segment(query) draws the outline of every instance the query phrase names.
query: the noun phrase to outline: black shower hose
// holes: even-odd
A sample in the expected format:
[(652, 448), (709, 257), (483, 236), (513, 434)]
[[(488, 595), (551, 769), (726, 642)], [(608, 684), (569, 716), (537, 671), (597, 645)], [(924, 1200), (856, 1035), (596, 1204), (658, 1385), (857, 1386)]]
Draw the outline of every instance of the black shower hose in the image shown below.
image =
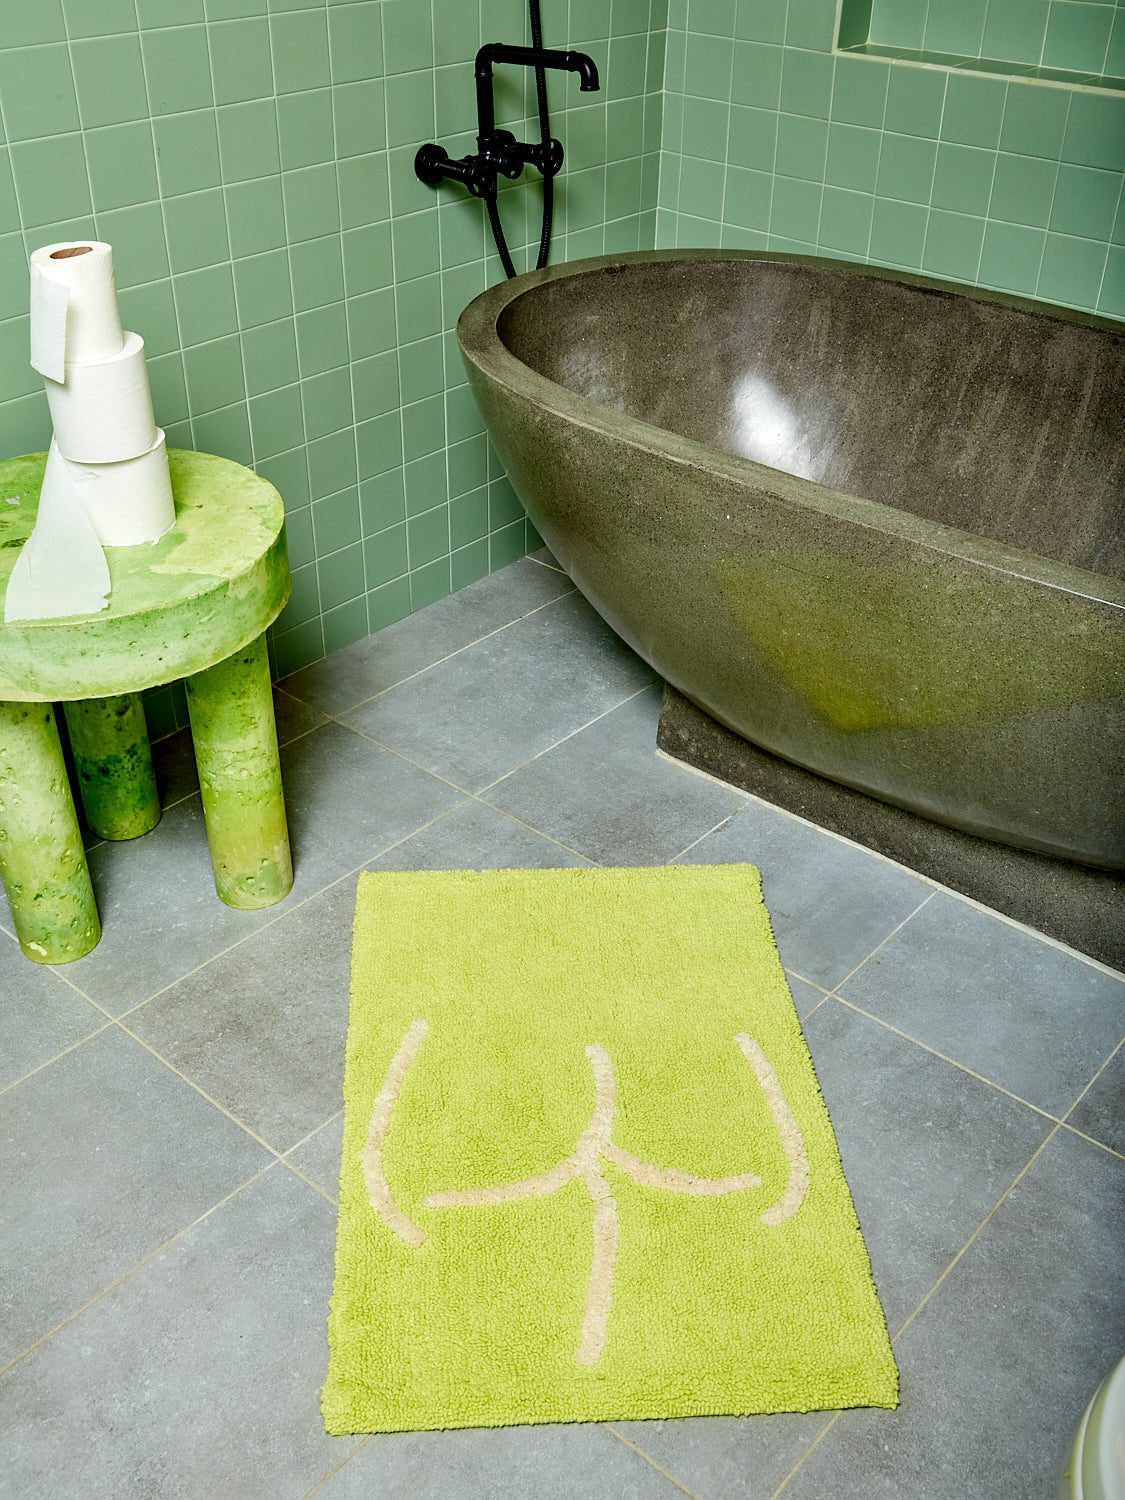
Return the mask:
[[(543, 269), (547, 263), (552, 230), (553, 208), (553, 172), (548, 165), (543, 172), (543, 205), (541, 234), (536, 269)], [(486, 201), (489, 220), (495, 244), (507, 277), (514, 278), (517, 273), (509, 251), (501, 222), (495, 192)], [(535, 68), (536, 92), (541, 141), (548, 148), (550, 133), (545, 69), (538, 64)], [(532, 47), (539, 51), (543, 49), (540, 0), (529, 0), (529, 10)]]

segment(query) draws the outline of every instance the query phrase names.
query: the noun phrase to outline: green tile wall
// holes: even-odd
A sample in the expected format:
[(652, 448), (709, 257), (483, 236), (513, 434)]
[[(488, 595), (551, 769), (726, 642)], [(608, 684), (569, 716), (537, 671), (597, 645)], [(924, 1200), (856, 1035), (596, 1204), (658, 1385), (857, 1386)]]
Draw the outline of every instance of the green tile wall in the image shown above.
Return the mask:
[[(670, 0), (657, 244), (751, 247), (846, 257), (1012, 292), (1125, 319), (1125, 212), (1121, 200), (1125, 159), (1125, 96), (1110, 91), (834, 52), (837, 0)], [(946, 0), (897, 0), (896, 14), (926, 29)], [(1113, 10), (1075, 0), (1055, 0), (1049, 9)], [(943, 15), (967, 17), (984, 5), (947, 3)], [(987, 15), (1002, 14), (1004, 5), (992, 0)]]
[[(145, 336), (157, 416), (171, 443), (219, 453), (253, 466), (275, 483), (286, 501), (294, 592), (271, 640), (276, 671), (290, 671), (513, 560), (538, 543), (483, 432), (451, 333), (464, 303), (502, 275), (479, 205), (453, 186), (434, 191), (414, 179), (412, 159), (420, 142), (439, 138), (455, 156), (473, 147), (476, 120), (472, 60), (482, 40), (525, 41), (527, 0), (38, 0), (24, 6), (5, 0), (0, 61), (0, 453), (45, 448), (51, 430), (41, 381), (27, 365), (27, 255), (50, 240), (97, 236), (113, 243), (124, 322)], [(557, 192), (553, 260), (654, 243), (667, 0), (543, 0), (545, 44), (590, 51), (602, 71), (603, 92), (582, 95), (569, 75), (549, 78), (553, 129), (567, 147), (566, 172)], [(520, 268), (538, 234), (538, 190), (529, 174), (502, 194), (502, 214)], [(496, 68), (497, 122), (526, 132), (534, 87), (522, 68)], [(149, 709), (173, 725), (181, 707), (169, 693)]]

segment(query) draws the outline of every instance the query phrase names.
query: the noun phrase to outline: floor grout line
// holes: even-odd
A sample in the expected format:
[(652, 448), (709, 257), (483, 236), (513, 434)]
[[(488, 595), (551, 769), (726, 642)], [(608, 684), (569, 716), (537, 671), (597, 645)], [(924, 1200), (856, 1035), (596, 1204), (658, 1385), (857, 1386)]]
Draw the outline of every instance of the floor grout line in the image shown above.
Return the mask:
[(611, 1422), (605, 1421), (600, 1424), (610, 1432), (625, 1446), (636, 1454), (692, 1500), (703, 1500), (695, 1491), (690, 1489), (636, 1444), (617, 1430)]
[(366, 1446), (372, 1441), (372, 1435), (368, 1434), (345, 1456), (308, 1491), (302, 1500), (309, 1500), (353, 1458)]
[(831, 993), (836, 993), (841, 986), (849, 981), (866, 963), (885, 947), (887, 943), (901, 931), (933, 898), (937, 891), (931, 889), (930, 894), (926, 896), (912, 912), (893, 928), (879, 944), (847, 974), (834, 985)]
[(32, 1078), (45, 1069), (112, 1027), (115, 1023), (112, 1018), (107, 1017), (104, 1025), (100, 1026), (94, 1031), (80, 1038), (65, 1048), (54, 1054), (26, 1073), (0, 1088), (0, 1096)]

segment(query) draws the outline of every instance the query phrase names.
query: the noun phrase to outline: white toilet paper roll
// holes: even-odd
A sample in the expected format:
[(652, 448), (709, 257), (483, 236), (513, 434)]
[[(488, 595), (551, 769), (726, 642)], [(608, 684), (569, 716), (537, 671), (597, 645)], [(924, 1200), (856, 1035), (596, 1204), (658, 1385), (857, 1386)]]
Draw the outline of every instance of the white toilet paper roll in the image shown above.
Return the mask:
[(129, 546), (155, 541), (175, 525), (175, 511), (169, 476), (165, 434), (158, 429), (157, 440), (150, 450), (139, 456), (120, 462), (100, 464), (85, 464), (63, 459), (70, 478), (79, 495), (99, 541), (106, 546)]
[(14, 562), (5, 597), (5, 622), (96, 613), (106, 608), (111, 581), (102, 547), (66, 463), (53, 441), (48, 456), (34, 529)]
[(65, 362), (103, 361), (122, 350), (123, 336), (115, 289), (111, 246), (101, 241), (52, 243), (33, 252), (30, 263), (31, 291), (31, 365), (40, 373), (57, 382), (63, 382)]
[(118, 462), (147, 453), (157, 439), (142, 338), (134, 333), (126, 332), (122, 349), (110, 358), (97, 361), (66, 364), (66, 382), (45, 381), (58, 447), (66, 459), (86, 463)]

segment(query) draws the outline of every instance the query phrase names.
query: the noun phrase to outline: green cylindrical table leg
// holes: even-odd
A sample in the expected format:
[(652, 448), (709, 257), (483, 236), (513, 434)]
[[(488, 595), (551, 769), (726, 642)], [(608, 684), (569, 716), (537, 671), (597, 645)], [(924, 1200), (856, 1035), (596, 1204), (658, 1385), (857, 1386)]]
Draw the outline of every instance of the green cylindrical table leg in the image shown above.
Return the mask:
[(229, 905), (246, 909), (261, 908), (283, 899), (293, 884), (292, 867), (282, 788), (268, 660), (264, 635), (226, 660), (186, 679), (188, 705), (217, 894)]
[(161, 815), (141, 695), (132, 693), (119, 696), (72, 701), (63, 706), (76, 768), (82, 802), (88, 824), (97, 835), (108, 840), (125, 840), (140, 836), (155, 826)]
[(78, 959), (96, 946), (100, 937), (100, 924), (52, 706), (48, 704), (0, 701), (0, 870), (20, 945), (27, 958), (43, 963), (60, 963)]

